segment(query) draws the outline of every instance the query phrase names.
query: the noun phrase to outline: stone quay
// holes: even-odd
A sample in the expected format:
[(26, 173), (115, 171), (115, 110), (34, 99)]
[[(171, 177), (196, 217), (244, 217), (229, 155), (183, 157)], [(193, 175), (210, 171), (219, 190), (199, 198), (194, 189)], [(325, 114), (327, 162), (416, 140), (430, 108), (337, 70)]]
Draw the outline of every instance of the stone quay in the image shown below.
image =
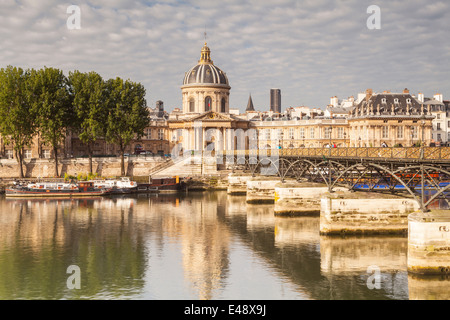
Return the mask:
[(322, 197), (321, 201), (320, 224), (320, 233), (329, 235), (336, 234), (406, 234), (408, 231), (408, 215), (419, 210), (419, 204), (415, 199), (409, 198), (405, 195), (385, 194), (357, 191), (359, 192), (335, 192)]

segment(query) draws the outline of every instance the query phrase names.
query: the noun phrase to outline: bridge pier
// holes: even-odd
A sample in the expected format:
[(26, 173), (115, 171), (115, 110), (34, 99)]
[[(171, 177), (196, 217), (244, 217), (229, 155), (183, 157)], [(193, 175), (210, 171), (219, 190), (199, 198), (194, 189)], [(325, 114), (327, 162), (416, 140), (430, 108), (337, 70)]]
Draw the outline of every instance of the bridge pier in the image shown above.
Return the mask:
[(408, 215), (419, 210), (419, 204), (413, 199), (403, 197), (395, 195), (374, 193), (372, 192), (336, 192), (322, 197), (321, 202), (320, 225), (320, 233), (325, 235), (340, 234), (406, 234), (408, 229)]
[(228, 182), (227, 193), (233, 195), (245, 195), (247, 192), (247, 181), (253, 178), (251, 174), (240, 174), (230, 173), (228, 176)]
[(280, 178), (276, 176), (258, 176), (251, 179), (247, 181), (247, 188), (246, 203), (274, 203), (275, 197), (275, 185), (281, 182)]
[(433, 210), (429, 212), (416, 212), (410, 215), (408, 220), (408, 271), (412, 273), (427, 275), (434, 275), (450, 274), (450, 210)]
[[(328, 189), (327, 185), (323, 183), (303, 182), (295, 182), (291, 183), (278, 184), (275, 188), (275, 199), (274, 214), (280, 216), (319, 216), (321, 208), (321, 196), (328, 194)], [(342, 188), (336, 188), (336, 190), (343, 191), (349, 190)]]

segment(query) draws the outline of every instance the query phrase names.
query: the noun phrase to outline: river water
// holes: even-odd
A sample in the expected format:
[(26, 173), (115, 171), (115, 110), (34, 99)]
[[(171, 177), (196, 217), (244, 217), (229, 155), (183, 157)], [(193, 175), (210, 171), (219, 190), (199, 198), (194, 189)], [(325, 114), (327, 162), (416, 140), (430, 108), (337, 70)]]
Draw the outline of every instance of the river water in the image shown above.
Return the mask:
[(151, 299), (182, 300), (186, 299), (275, 300), (310, 299), (319, 300), (342, 299), (449, 299), (449, 280), (441, 277), (417, 277), (407, 273), (407, 237), (329, 237), (319, 235), (319, 217), (284, 218), (273, 216), (273, 205), (246, 205), (245, 196), (230, 196), (224, 191), (170, 195), (145, 195), (73, 200), (16, 200), (0, 198), (0, 299)]

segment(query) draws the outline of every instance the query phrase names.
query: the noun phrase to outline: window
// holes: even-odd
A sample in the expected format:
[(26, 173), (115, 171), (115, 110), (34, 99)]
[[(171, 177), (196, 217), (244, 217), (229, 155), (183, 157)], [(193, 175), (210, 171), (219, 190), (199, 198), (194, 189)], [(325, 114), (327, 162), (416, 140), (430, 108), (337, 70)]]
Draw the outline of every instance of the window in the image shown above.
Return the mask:
[(412, 139), (418, 139), (418, 128), (417, 126), (413, 126), (412, 125), (411, 130)]
[(436, 115), (436, 119), (440, 119), (441, 117), (439, 116), (441, 116), (438, 112)]
[(147, 127), (146, 132), (147, 139), (151, 139), (152, 137), (152, 129), (148, 128)]
[(331, 132), (331, 128), (327, 127), (325, 128), (324, 129), (324, 138), (326, 139), (330, 139), (331, 135), (330, 136)]
[(189, 101), (189, 112), (195, 112), (195, 102), (193, 98), (192, 97)]
[(48, 159), (50, 158), (51, 154), (50, 150), (46, 149), (48, 150), (43, 150), (43, 158)]
[(277, 139), (279, 140), (283, 140), (283, 130), (281, 129), (277, 129)]
[(13, 150), (6, 150), (6, 151), (5, 155), (7, 159), (13, 159)]
[(389, 139), (389, 127), (387, 126), (383, 126), (382, 129), (382, 138), (385, 139)]
[(436, 126), (437, 124), (437, 130), (441, 130), (441, 123), (437, 123)]
[(407, 104), (411, 104), (411, 99), (409, 98), (407, 99), (406, 100)]
[(338, 137), (336, 138), (340, 139), (343, 139), (344, 137), (344, 129), (343, 127), (339, 127), (338, 130)]
[(265, 140), (270, 140), (271, 138), (271, 130), (269, 129), (265, 129)]
[(207, 96), (205, 99), (205, 112), (211, 111), (212, 105), (212, 101), (211, 97)]
[(32, 151), (30, 149), (26, 149), (24, 152), (24, 158), (27, 159), (31, 159), (32, 157)]
[(221, 103), (221, 112), (225, 113), (226, 111), (226, 102), (225, 98), (222, 98)]
[(397, 137), (398, 139), (402, 139), (403, 137), (403, 126), (398, 126), (397, 129)]
[(437, 140), (440, 141), (441, 141), (441, 134), (437, 134)]
[(399, 103), (399, 99), (397, 98), (395, 98), (394, 101), (395, 104), (398, 104)]
[(382, 103), (385, 104), (386, 104), (386, 98), (382, 98)]
[(313, 139), (315, 138), (315, 128), (310, 128), (310, 138)]
[(164, 138), (164, 129), (158, 129), (158, 138), (159, 140), (163, 140)]
[(294, 139), (294, 128), (289, 128), (289, 139)]
[(299, 131), (300, 137), (298, 138), (302, 139), (305, 139), (305, 128), (300, 128), (300, 133)]

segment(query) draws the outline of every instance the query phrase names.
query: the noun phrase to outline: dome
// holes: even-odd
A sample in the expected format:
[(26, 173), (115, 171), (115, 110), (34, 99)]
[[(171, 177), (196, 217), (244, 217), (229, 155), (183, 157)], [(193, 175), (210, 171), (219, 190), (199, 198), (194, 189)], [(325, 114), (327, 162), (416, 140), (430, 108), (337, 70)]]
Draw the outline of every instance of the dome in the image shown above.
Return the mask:
[(183, 86), (213, 85), (218, 86), (225, 87), (229, 87), (228, 79), (225, 73), (221, 69), (214, 65), (210, 57), (210, 50), (206, 43), (202, 49), (201, 54), (201, 58), (196, 66), (195, 66), (185, 73), (184, 81), (183, 82)]

